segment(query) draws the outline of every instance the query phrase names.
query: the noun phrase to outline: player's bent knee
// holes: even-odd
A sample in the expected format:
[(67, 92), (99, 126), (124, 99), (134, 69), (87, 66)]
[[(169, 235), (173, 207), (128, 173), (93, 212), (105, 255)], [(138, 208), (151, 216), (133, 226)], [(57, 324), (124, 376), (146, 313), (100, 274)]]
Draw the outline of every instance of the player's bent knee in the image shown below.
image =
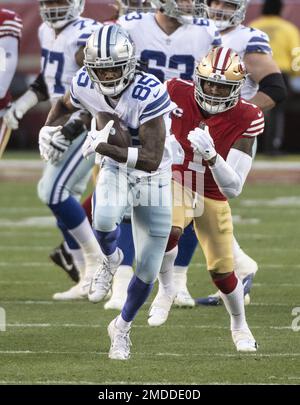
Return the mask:
[(51, 193), (48, 187), (46, 187), (46, 184), (43, 178), (38, 182), (37, 189), (37, 193), (38, 197), (43, 203), (48, 204), (49, 204), (51, 196)]
[(217, 277), (220, 275), (230, 273), (233, 271), (233, 267), (234, 263), (233, 261), (233, 257), (226, 257), (218, 259), (217, 259), (212, 263), (209, 265), (208, 269), (212, 278)]
[(171, 250), (177, 246), (180, 238), (182, 234), (182, 229), (178, 227), (172, 227), (171, 232), (169, 236), (169, 239), (167, 244), (166, 251), (167, 252)]

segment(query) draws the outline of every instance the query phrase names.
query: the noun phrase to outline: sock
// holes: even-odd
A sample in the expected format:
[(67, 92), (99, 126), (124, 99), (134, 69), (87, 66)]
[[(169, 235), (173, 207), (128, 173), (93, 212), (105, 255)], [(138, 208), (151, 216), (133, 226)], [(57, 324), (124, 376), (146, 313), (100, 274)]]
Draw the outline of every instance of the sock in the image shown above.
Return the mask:
[(66, 242), (64, 242), (64, 246), (67, 252), (72, 255), (73, 261), (76, 267), (80, 274), (80, 278), (81, 280), (84, 275), (85, 269), (85, 263), (84, 256), (81, 249), (69, 249)]
[(114, 274), (112, 290), (112, 295), (110, 299), (111, 300), (120, 300), (124, 302), (126, 298), (127, 294), (127, 291), (129, 283), (132, 278), (133, 274), (133, 270), (131, 266), (124, 265), (120, 265), (115, 274)]
[(87, 217), (90, 224), (92, 224), (92, 194), (86, 198), (82, 204), (82, 206), (85, 211)]
[(148, 284), (145, 283), (134, 275), (131, 280), (128, 287), (127, 294), (127, 298), (121, 313), (122, 319), (127, 322), (131, 322), (133, 320), (141, 306), (144, 304), (153, 288), (154, 283)]
[(86, 217), (83, 222), (78, 226), (70, 230), (69, 231), (77, 241), (80, 246), (84, 258), (85, 264), (85, 268), (87, 276), (89, 277), (93, 274), (101, 259), (103, 257), (100, 246), (97, 240), (89, 223)]
[(186, 266), (174, 266), (173, 274), (175, 289), (177, 291), (179, 291), (187, 289), (187, 275), (188, 267)]
[(234, 257), (238, 257), (239, 256), (241, 252), (243, 252), (239, 244), (234, 236), (233, 237), (233, 249)]
[(120, 235), (120, 226), (117, 225), (116, 229), (112, 231), (108, 232), (103, 232), (98, 230), (96, 231), (98, 240), (100, 245), (103, 252), (106, 256), (111, 256), (116, 250), (118, 242), (118, 239)]
[(117, 317), (116, 321), (115, 326), (119, 329), (127, 331), (129, 331), (132, 323), (132, 321), (128, 322), (126, 321), (122, 318), (122, 314), (121, 314)]
[(123, 260), (122, 265), (132, 267), (135, 256), (135, 252), (133, 240), (131, 223), (128, 223), (122, 222), (120, 226), (121, 232), (121, 234), (118, 241), (118, 246), (122, 251), (124, 255), (124, 259)]
[(57, 218), (57, 225), (60, 230), (62, 233), (65, 241), (64, 244), (65, 249), (69, 252), (69, 250), (74, 249), (80, 249), (80, 247), (76, 241), (70, 233), (69, 233), (67, 228), (61, 220), (60, 218)]
[(175, 246), (173, 249), (165, 253), (162, 264), (161, 269), (158, 276), (159, 282), (159, 293), (164, 293), (170, 296), (173, 296), (175, 292), (173, 276), (173, 272), (175, 259), (177, 255), (178, 250), (178, 246)]
[(193, 224), (192, 223), (187, 227), (185, 228), (184, 232), (179, 241), (178, 246), (178, 254), (175, 261), (175, 266), (180, 266), (185, 267), (189, 266), (197, 246), (198, 242), (196, 235), (193, 228)]
[(244, 300), (244, 294), (242, 282), (235, 276), (233, 271), (227, 278), (220, 280), (213, 280), (220, 291), (220, 295), (229, 314), (231, 319), (231, 330), (236, 330), (243, 329), (247, 328), (247, 324), (245, 315)]

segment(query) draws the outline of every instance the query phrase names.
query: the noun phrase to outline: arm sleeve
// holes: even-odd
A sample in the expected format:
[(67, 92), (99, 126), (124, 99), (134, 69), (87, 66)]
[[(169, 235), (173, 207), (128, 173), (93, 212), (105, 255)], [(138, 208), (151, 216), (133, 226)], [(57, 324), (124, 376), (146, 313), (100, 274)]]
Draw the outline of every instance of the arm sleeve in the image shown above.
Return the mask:
[(5, 60), (2, 70), (0, 65), (0, 99), (4, 98), (8, 90), (16, 70), (17, 65), (18, 61), (18, 39), (10, 36), (0, 37), (0, 47), (1, 51), (5, 56)]
[(239, 150), (232, 148), (229, 152), (226, 162), (220, 155), (217, 155), (216, 163), (212, 166), (209, 166), (215, 181), (223, 195), (227, 198), (234, 198), (238, 196), (241, 192), (246, 179), (249, 172), (251, 168), (252, 162), (252, 158), (247, 154)]

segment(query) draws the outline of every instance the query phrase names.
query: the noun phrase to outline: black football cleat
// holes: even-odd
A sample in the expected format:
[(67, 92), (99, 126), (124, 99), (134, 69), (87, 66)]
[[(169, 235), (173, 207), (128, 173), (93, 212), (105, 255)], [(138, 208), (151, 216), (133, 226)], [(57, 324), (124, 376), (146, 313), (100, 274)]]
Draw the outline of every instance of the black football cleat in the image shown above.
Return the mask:
[(74, 263), (72, 255), (67, 252), (62, 243), (57, 247), (54, 249), (52, 253), (50, 253), (49, 258), (57, 265), (63, 269), (74, 282), (78, 283), (80, 278), (79, 276), (79, 272)]

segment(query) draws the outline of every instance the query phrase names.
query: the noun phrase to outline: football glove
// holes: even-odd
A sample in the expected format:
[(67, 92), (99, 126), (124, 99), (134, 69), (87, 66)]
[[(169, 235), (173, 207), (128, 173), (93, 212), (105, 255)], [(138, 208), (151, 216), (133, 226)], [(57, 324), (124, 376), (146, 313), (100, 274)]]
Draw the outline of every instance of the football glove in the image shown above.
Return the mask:
[(38, 98), (35, 92), (31, 90), (28, 90), (18, 99), (10, 105), (8, 109), (3, 118), (4, 121), (7, 127), (14, 130), (18, 129), (19, 125), (19, 120), (21, 120), (27, 111), (38, 103)]
[(82, 153), (84, 157), (88, 159), (90, 155), (94, 153), (96, 150), (97, 146), (101, 143), (107, 143), (107, 141), (114, 123), (114, 120), (110, 120), (105, 126), (103, 129), (99, 130), (96, 129), (96, 120), (94, 117), (91, 122), (91, 129), (88, 133), (87, 137), (82, 147)]
[(50, 148), (48, 152), (48, 157), (52, 164), (54, 164), (60, 162), (63, 156), (68, 149), (71, 143), (71, 141), (65, 138), (63, 134), (61, 132), (62, 127), (57, 127), (59, 128), (53, 135), (50, 141)]
[(204, 129), (198, 128), (193, 129), (195, 130), (190, 131), (187, 137), (187, 138), (191, 143), (192, 149), (193, 147), (194, 152), (201, 154), (203, 159), (205, 160), (209, 160), (213, 158), (217, 155), (215, 148), (214, 142), (211, 136), (210, 135), (209, 130), (207, 126), (206, 125)]

